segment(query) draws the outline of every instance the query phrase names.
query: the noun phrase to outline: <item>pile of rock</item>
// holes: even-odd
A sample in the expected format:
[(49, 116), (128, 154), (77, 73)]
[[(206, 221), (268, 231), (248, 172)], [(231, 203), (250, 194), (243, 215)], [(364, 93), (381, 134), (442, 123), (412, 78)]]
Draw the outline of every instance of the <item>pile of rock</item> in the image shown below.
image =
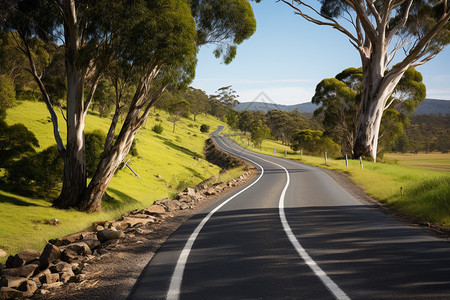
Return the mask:
[(153, 205), (145, 209), (135, 210), (122, 215), (120, 219), (113, 221), (105, 221), (93, 223), (91, 230), (70, 235), (49, 241), (42, 253), (35, 250), (25, 250), (18, 254), (9, 256), (5, 265), (0, 265), (0, 300), (7, 299), (27, 298), (36, 293), (41, 294), (48, 294), (50, 290), (71, 282), (82, 283), (86, 278), (86, 272), (85, 267), (108, 252), (123, 239), (132, 238), (138, 234), (142, 235), (151, 232), (151, 226), (164, 220), (167, 216), (172, 215), (177, 211), (195, 208), (197, 203), (207, 198), (218, 194), (229, 188), (236, 186), (248, 177), (249, 171), (238, 178), (228, 182), (202, 186), (195, 188), (188, 188), (177, 195), (176, 199), (165, 199), (156, 201)]

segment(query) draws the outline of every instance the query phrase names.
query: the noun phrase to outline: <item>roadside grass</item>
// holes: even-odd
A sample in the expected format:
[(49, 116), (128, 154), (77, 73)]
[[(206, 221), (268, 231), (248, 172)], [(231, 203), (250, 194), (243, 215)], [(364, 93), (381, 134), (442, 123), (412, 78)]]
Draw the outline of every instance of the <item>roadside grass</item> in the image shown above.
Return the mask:
[[(26, 248), (33, 248), (41, 251), (48, 240), (86, 229), (95, 221), (116, 219), (124, 212), (147, 207), (156, 200), (175, 195), (186, 187), (195, 185), (210, 177), (219, 175), (220, 168), (203, 159), (203, 147), (209, 135), (200, 133), (200, 125), (206, 124), (213, 128), (224, 124), (213, 117), (204, 115), (197, 116), (197, 121), (183, 118), (177, 122), (175, 133), (171, 133), (173, 124), (166, 120), (170, 116), (164, 111), (152, 110), (146, 125), (136, 134), (136, 140), (138, 153), (137, 157), (127, 156), (131, 159), (128, 163), (141, 178), (136, 177), (128, 168), (117, 170), (106, 192), (113, 198), (102, 203), (103, 211), (99, 213), (84, 213), (73, 210), (61, 210), (52, 208), (49, 201), (20, 196), (0, 189), (0, 248), (9, 254), (17, 253)], [(31, 131), (35, 133), (40, 145), (35, 151), (41, 151), (54, 144), (52, 125), (49, 121), (48, 114), (44, 104), (40, 102), (24, 102), (7, 111), (6, 122), (10, 125), (21, 122)], [(86, 133), (101, 128), (106, 134), (109, 124), (109, 119), (99, 117), (93, 113), (89, 113), (86, 122)], [(163, 134), (157, 134), (151, 130), (154, 125), (161, 123), (164, 128)], [(62, 118), (59, 113), (61, 134), (65, 142), (66, 128)], [(47, 220), (57, 218), (62, 224), (58, 226), (46, 225)], [(4, 262), (6, 257), (0, 258), (0, 262)]]
[(384, 155), (384, 159), (393, 161), (403, 165), (415, 167), (425, 169), (443, 171), (450, 171), (450, 153), (444, 153), (432, 152), (430, 153), (419, 153), (415, 154), (411, 153), (388, 153)]
[[(268, 140), (263, 142), (262, 150), (248, 146), (246, 141), (239, 136), (229, 136), (242, 146), (253, 151), (279, 157), (284, 157), (304, 163), (341, 172), (347, 174), (354, 182), (365, 190), (367, 194), (400, 212), (410, 216), (421, 222), (428, 222), (433, 224), (450, 228), (450, 174), (447, 170), (447, 165), (450, 164), (446, 155), (428, 156), (420, 155), (420, 163), (414, 166), (408, 165), (403, 165), (400, 158), (398, 163), (390, 161), (391, 155), (384, 155), (388, 160), (384, 163), (375, 163), (368, 161), (363, 161), (363, 168), (361, 168), (359, 160), (348, 160), (348, 168), (345, 164), (345, 159), (327, 159), (326, 165), (324, 157), (300, 156), (300, 152), (294, 152), (287, 146), (283, 145), (278, 141)], [(432, 166), (432, 168), (423, 168), (423, 166)], [(400, 188), (404, 191), (402, 196)], [(284, 155), (286, 149), (288, 155)]]

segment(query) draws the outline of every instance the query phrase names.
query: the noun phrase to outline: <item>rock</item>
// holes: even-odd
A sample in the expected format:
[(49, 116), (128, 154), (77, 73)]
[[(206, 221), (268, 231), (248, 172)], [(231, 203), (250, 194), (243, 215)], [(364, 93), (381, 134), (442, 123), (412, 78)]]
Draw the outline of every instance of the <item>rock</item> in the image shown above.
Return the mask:
[(25, 297), (25, 293), (12, 288), (6, 287), (1, 287), (0, 290), (0, 298), (1, 300), (6, 299), (21, 299)]
[(209, 188), (205, 191), (205, 195), (209, 196), (210, 195), (216, 195), (217, 193), (216, 189), (212, 187), (210, 188)]
[(7, 255), (7, 254), (4, 250), (0, 249), (0, 258), (8, 256)]
[(40, 295), (45, 295), (49, 293), (51, 291), (44, 289), (38, 289), (35, 294)]
[(6, 267), (6, 268), (10, 268), (14, 267), (12, 265), (13, 259), (14, 261), (14, 256), (10, 255), (9, 255), (5, 263)]
[(86, 239), (82, 241), (87, 244), (91, 250), (91, 252), (102, 243), (97, 239), (96, 235), (94, 240), (94, 238), (92, 239)]
[(61, 258), (61, 253), (60, 249), (56, 246), (52, 244), (48, 243), (44, 249), (44, 250), (39, 259), (41, 263), (41, 266), (45, 268), (52, 262), (56, 260)]
[(54, 245), (58, 247), (65, 246), (63, 245), (68, 245), (77, 241), (81, 239), (81, 234), (79, 233), (74, 233), (76, 234), (72, 234), (56, 239), (50, 240), (49, 242)]
[(112, 240), (108, 240), (103, 243), (102, 242), (102, 247), (105, 247), (114, 246), (120, 243), (120, 239), (110, 239)]
[(28, 280), (24, 282), (17, 288), (20, 292), (21, 291), (25, 292), (24, 296), (28, 297), (32, 296), (37, 289), (37, 285), (34, 281), (30, 280)]
[(128, 226), (127, 224), (120, 221), (116, 221), (111, 223), (110, 228), (115, 228), (117, 230), (123, 230), (127, 228)]
[(68, 281), (70, 282), (79, 283), (85, 280), (86, 278), (86, 274), (79, 274), (74, 276)]
[(6, 275), (14, 277), (21, 277), (28, 278), (32, 276), (34, 272), (39, 266), (36, 264), (27, 264), (29, 265), (25, 265), (18, 268), (12, 268), (4, 269), (3, 271), (3, 275)]
[(85, 255), (90, 255), (92, 252), (90, 247), (84, 242), (76, 242), (78, 243), (73, 243), (67, 246), (66, 249), (69, 249), (75, 251), (78, 255), (87, 256)]
[(41, 284), (45, 283), (49, 283), (49, 280), (51, 280), (52, 274), (50, 270), (48, 269), (44, 269), (46, 270), (42, 271), (32, 278), (32, 280), (36, 282), (40, 282)]
[(82, 241), (86, 240), (97, 239), (97, 235), (96, 232), (85, 232), (81, 233), (81, 239)]
[(15, 277), (7, 275), (3, 275), (0, 279), (0, 287), (4, 287), (17, 288), (22, 282), (27, 281), (27, 279), (22, 277)]
[(186, 188), (185, 191), (187, 194), (189, 196), (193, 198), (197, 197), (197, 191), (193, 188)]
[(168, 211), (172, 211), (177, 210), (180, 206), (180, 202), (177, 200), (168, 199), (164, 199), (162, 202), (163, 205), (166, 206)]
[(77, 252), (73, 250), (69, 249), (64, 249), (61, 256), (61, 259), (66, 262), (70, 262), (79, 258)]
[(51, 272), (52, 273), (59, 273), (69, 269), (72, 270), (72, 265), (66, 262), (60, 262), (54, 265), (49, 267), (49, 269)]
[(125, 217), (123, 222), (127, 223), (129, 227), (135, 227), (139, 224), (145, 225), (149, 223), (155, 223), (156, 218), (155, 218), (151, 216), (146, 216), (149, 217), (144, 219), (142, 218), (135, 218), (127, 217), (126, 219)]
[(187, 203), (183, 202), (180, 204), (180, 209), (183, 210), (189, 209), (190, 207)]
[(27, 249), (15, 255), (12, 260), (9, 264), (11, 268), (17, 268), (29, 263), (30, 263), (40, 258), (40, 252), (36, 250), (32, 249)]
[(125, 234), (121, 231), (115, 231), (110, 229), (107, 229), (97, 232), (97, 237), (100, 242), (103, 243), (107, 241), (112, 240), (119, 239), (125, 237)]
[(61, 282), (53, 282), (55, 283), (48, 284), (44, 284), (42, 285), (42, 289), (51, 290), (49, 289), (54, 289), (59, 287), (64, 284)]
[(157, 214), (155, 215), (164, 214), (166, 213), (166, 211), (163, 206), (154, 204), (147, 208), (145, 211), (146, 214), (152, 215)]
[(159, 175), (155, 175), (155, 177), (159, 179), (163, 177), (162, 176), (158, 174)]
[(60, 222), (58, 219), (55, 218), (48, 221), (48, 222), (50, 225), (57, 226), (61, 223)]

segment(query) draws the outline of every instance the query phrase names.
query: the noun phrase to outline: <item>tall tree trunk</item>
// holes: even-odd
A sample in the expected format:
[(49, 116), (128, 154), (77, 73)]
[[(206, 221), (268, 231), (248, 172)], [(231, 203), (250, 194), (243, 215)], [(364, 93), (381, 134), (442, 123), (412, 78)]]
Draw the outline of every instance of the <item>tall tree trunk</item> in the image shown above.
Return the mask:
[(59, 208), (65, 208), (78, 207), (86, 185), (85, 145), (84, 135), (85, 117), (84, 96), (85, 72), (77, 64), (78, 53), (82, 42), (79, 30), (80, 25), (77, 19), (75, 2), (70, 0), (64, 0), (63, 5), (64, 18), (65, 52), (65, 59), (67, 79), (67, 139), (66, 150), (64, 154), (64, 173), (62, 190), (57, 199), (53, 202), (53, 206)]
[(124, 160), (130, 149), (135, 136), (138, 130), (143, 125), (138, 120), (139, 111), (136, 109), (134, 113), (129, 113), (120, 133), (114, 145), (110, 147), (108, 151), (104, 153), (93, 177), (88, 186), (84, 191), (81, 203), (79, 208), (83, 211), (92, 212), (101, 210), (101, 201), (112, 178), (120, 163)]
[(110, 152), (103, 156), (92, 179), (87, 187), (84, 191), (83, 199), (79, 208), (83, 211), (90, 212), (101, 211), (101, 201), (112, 178), (119, 165), (128, 152), (132, 144), (123, 142), (118, 145), (113, 146)]
[(361, 104), (361, 109), (353, 149), (353, 155), (355, 159), (361, 156), (370, 157), (376, 162), (377, 151), (378, 145), (379, 131), (384, 110), (386, 109), (386, 105), (393, 91), (406, 70), (409, 66), (399, 69), (394, 69), (385, 74), (384, 60), (379, 58), (372, 62), (366, 69), (363, 62), (363, 94)]

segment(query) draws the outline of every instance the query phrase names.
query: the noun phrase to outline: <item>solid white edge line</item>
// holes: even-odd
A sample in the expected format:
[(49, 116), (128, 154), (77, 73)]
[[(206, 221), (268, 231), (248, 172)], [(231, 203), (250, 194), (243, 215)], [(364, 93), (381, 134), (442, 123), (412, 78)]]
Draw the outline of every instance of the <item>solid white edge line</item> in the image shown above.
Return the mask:
[(297, 252), (314, 273), (324, 284), (330, 292), (334, 295), (336, 299), (343, 300), (351, 300), (341, 288), (332, 280), (328, 276), (320, 267), (309, 255), (306, 251), (302, 246), (294, 234), (288, 222), (286, 217), (284, 208), (285, 196), (288, 188), (290, 184), (290, 178), (288, 170), (284, 167), (274, 162), (269, 161), (262, 158), (258, 158), (264, 161), (271, 163), (277, 166), (282, 168), (285, 172), (287, 177), (287, 181), (285, 186), (280, 196), (279, 205), (279, 212), (280, 220), (282, 224), (284, 230), (289, 240), (296, 250)]
[(171, 278), (169, 289), (167, 294), (166, 299), (171, 300), (175, 300), (179, 299), (181, 286), (183, 278), (184, 270), (190, 253), (192, 249), (194, 243), (203, 227), (214, 214), (221, 208), (233, 199), (251, 187), (255, 184), (260, 180), (264, 173), (264, 169), (257, 163), (247, 159), (247, 160), (261, 168), (261, 174), (255, 181), (245, 188), (223, 202), (209, 213), (199, 224), (194, 231), (190, 236), (178, 258), (176, 266)]

